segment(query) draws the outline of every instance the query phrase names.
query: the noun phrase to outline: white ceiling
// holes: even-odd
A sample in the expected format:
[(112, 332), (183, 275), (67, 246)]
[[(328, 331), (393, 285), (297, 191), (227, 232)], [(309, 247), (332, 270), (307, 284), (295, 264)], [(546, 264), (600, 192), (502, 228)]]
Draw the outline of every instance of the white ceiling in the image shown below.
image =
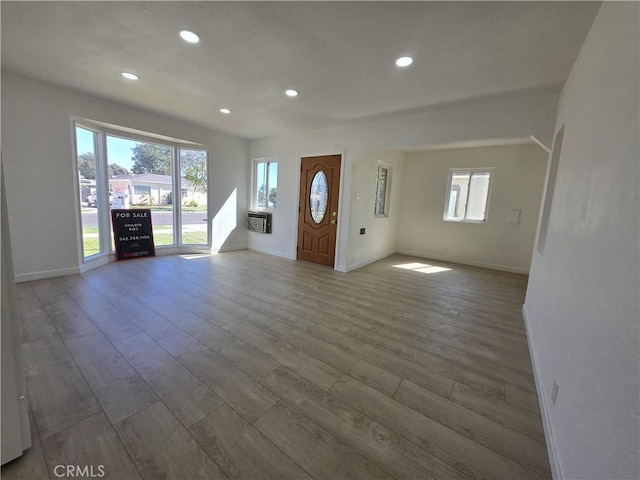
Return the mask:
[[(482, 98), (559, 89), (567, 77), (600, 4), (592, 2), (116, 2), (2, 2), (2, 68), (244, 137), (257, 138), (295, 130), (318, 128)], [(202, 39), (198, 45), (189, 45), (178, 37), (180, 29), (195, 30)], [(414, 64), (405, 70), (394, 66), (394, 60), (402, 55), (414, 56)], [(139, 74), (139, 82), (127, 81), (118, 75), (124, 70)], [(283, 92), (290, 87), (300, 91), (298, 98), (287, 98)], [(231, 115), (220, 114), (220, 107), (231, 108)]]

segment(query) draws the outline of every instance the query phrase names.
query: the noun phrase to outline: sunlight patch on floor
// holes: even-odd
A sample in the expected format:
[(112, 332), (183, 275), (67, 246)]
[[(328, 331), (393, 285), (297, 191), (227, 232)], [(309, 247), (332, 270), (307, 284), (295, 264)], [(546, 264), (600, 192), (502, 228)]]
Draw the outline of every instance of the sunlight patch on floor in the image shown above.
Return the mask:
[(416, 271), (416, 272), (428, 274), (442, 272), (446, 271), (450, 271), (451, 269), (443, 267), (433, 266), (428, 264), (420, 263), (406, 263), (402, 264), (393, 265), (393, 267)]
[(200, 258), (209, 257), (212, 255), (210, 254), (183, 254), (178, 256), (180, 257), (180, 258), (188, 260), (196, 259)]

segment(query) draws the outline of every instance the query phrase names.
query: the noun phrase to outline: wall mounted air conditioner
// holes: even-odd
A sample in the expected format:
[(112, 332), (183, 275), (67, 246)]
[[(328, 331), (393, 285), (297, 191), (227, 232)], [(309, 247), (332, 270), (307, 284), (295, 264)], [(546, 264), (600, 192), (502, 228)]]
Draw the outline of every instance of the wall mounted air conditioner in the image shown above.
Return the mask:
[(257, 211), (248, 211), (247, 222), (248, 230), (250, 231), (267, 234), (272, 234), (272, 214), (267, 212)]

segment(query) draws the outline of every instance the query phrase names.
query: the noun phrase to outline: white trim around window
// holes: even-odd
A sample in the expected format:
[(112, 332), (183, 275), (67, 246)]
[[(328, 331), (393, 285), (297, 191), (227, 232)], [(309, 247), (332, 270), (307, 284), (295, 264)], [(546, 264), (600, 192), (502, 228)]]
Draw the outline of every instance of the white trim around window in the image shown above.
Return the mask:
[(485, 223), (488, 217), (490, 195), (494, 177), (494, 167), (485, 168), (455, 168), (449, 170), (446, 194), (444, 205), (443, 220), (448, 222), (477, 223)]
[(374, 217), (378, 218), (383, 217), (388, 217), (390, 209), (390, 196), (392, 173), (392, 168), (389, 164), (379, 161), (377, 165), (375, 199), (374, 212)]
[(277, 208), (278, 163), (277, 158), (258, 158), (252, 160), (252, 171), (251, 208), (255, 210), (273, 210)]
[[(162, 250), (179, 253), (209, 253), (211, 246), (212, 236), (208, 203), (208, 184), (205, 188), (206, 210), (201, 216), (207, 233), (195, 235), (191, 227), (183, 229), (183, 215), (182, 194), (176, 195), (175, 192), (182, 192), (183, 187), (189, 189), (182, 177), (180, 152), (202, 152), (205, 158), (204, 165), (207, 172), (209, 168), (209, 152), (206, 146), (150, 133), (137, 131), (127, 128), (123, 128), (77, 117), (71, 117), (73, 162), (73, 172), (76, 188), (77, 205), (78, 243), (79, 257), (82, 265), (87, 265), (112, 253), (112, 243), (110, 211), (110, 179), (108, 175), (108, 164), (114, 161), (108, 157), (107, 137), (113, 137), (136, 142), (167, 146), (171, 152), (171, 184), (169, 192), (158, 190), (158, 195), (164, 193), (166, 203), (171, 205), (171, 233), (172, 239), (171, 244), (156, 244), (156, 252)], [(96, 177), (92, 186), (97, 200), (95, 206), (98, 219), (98, 252), (92, 256), (83, 255), (84, 247), (82, 220), (82, 204), (84, 195), (81, 191), (80, 178), (77, 159), (82, 152), (78, 152), (77, 127), (95, 134), (93, 151), (95, 158)], [(129, 194), (133, 194), (136, 185), (131, 185)], [(152, 187), (142, 187), (147, 191)], [(154, 235), (159, 232), (155, 228)], [(204, 201), (200, 201), (201, 205), (204, 206)], [(170, 200), (166, 199), (168, 193)]]

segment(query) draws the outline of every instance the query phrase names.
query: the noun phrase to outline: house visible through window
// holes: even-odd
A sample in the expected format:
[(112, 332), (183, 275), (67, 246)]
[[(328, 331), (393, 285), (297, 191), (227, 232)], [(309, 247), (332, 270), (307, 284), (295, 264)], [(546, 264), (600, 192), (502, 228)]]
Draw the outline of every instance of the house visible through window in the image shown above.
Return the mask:
[[(194, 148), (191, 143), (188, 148), (179, 141), (166, 141), (146, 136), (142, 132), (130, 134), (87, 121), (82, 121), (75, 124), (76, 175), (78, 180), (80, 226), (82, 233), (82, 247), (84, 260), (110, 253), (114, 249), (110, 209), (115, 208), (133, 209), (140, 208), (151, 209), (155, 247), (172, 246), (206, 246), (210, 244), (210, 229), (208, 215), (207, 151), (203, 148)], [(175, 202), (174, 192), (180, 192), (180, 198)]]
[(206, 150), (179, 148), (178, 154), (180, 178), (180, 188), (182, 205), (180, 207), (180, 244), (184, 245), (197, 244), (209, 244), (209, 237), (207, 215), (208, 179), (207, 156)]
[(276, 208), (277, 202), (277, 185), (278, 163), (274, 161), (255, 161), (254, 188), (254, 208)]
[(449, 180), (443, 218), (445, 221), (476, 222), (481, 222), (486, 220), (487, 216), (487, 212), (489, 189), (492, 172), (487, 169), (466, 171), (454, 170), (450, 170)]
[(374, 212), (375, 216), (388, 216), (388, 196), (390, 176), (390, 167), (383, 165), (378, 165), (378, 168), (376, 180), (376, 186), (375, 207)]

